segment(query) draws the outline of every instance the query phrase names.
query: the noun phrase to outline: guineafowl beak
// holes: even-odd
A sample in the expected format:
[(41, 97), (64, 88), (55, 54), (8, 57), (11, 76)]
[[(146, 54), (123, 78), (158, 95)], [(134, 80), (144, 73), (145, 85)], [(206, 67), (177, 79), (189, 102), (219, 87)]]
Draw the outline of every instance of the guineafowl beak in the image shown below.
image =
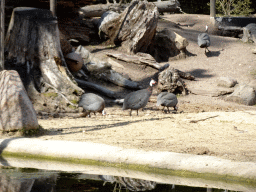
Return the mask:
[(150, 86), (152, 86), (156, 84), (156, 81), (153, 79), (151, 79), (150, 84)]

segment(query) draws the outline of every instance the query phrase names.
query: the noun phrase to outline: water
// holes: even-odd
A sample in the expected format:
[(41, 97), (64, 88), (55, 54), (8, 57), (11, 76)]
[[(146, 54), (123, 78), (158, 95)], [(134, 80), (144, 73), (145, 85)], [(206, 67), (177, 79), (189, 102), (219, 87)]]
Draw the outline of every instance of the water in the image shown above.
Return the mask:
[(85, 192), (83, 191), (92, 192), (108, 192), (121, 191), (119, 192), (128, 191), (140, 191), (163, 192), (203, 192), (210, 191), (215, 192), (219, 192), (228, 191), (228, 190), (197, 187), (193, 187), (177, 185), (169, 184), (164, 184), (146, 180), (133, 178), (116, 176), (104, 175), (96, 175), (76, 173), (62, 172), (41, 170), (29, 168), (2, 167), (0, 171), (1, 173), (0, 180), (1, 192), (13, 191), (9, 189), (15, 189), (15, 191), (42, 192)]
[(8, 157), (8, 158), (0, 156), (0, 192), (7, 192), (79, 192), (119, 192), (140, 191), (163, 192), (202, 192), (225, 192), (242, 191), (251, 192), (256, 191), (255, 187), (245, 185), (237, 183), (225, 181), (213, 181), (200, 178), (187, 178), (170, 175), (166, 175), (153, 173), (147, 173), (134, 170), (123, 169), (110, 167), (102, 167), (94, 165), (89, 165), (60, 162), (36, 160), (12, 158)]

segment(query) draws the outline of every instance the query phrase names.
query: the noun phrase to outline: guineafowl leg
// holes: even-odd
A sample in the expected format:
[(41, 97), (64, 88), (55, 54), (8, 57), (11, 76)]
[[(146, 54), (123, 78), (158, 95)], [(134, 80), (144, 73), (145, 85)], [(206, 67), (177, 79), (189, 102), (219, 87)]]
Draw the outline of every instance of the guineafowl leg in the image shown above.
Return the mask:
[(138, 115), (138, 108), (137, 110), (137, 117)]
[(130, 111), (130, 116), (132, 116), (132, 108)]
[(167, 107), (168, 113), (170, 113), (169, 107)]

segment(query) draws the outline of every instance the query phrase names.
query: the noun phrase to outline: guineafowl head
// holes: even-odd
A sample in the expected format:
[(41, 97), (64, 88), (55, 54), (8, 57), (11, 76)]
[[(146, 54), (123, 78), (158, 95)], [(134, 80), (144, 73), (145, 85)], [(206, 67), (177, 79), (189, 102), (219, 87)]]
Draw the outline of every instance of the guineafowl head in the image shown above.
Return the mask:
[(156, 81), (153, 79), (151, 79), (150, 84), (151, 88), (152, 87), (156, 84)]
[(208, 27), (209, 29), (208, 25), (206, 25), (206, 29), (205, 32), (208, 33)]

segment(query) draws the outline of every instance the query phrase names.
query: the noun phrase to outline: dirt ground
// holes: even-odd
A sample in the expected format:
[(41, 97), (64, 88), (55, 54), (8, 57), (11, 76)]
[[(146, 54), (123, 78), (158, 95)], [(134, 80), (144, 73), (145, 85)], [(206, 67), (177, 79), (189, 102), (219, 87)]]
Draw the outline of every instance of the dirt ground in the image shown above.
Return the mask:
[[(215, 93), (222, 88), (217, 86), (216, 80), (222, 76), (234, 78), (240, 83), (247, 83), (256, 78), (256, 55), (251, 50), (256, 47), (253, 44), (243, 43), (237, 38), (216, 36), (216, 31), (210, 23), (209, 16), (201, 15), (173, 14), (165, 14), (160, 18), (158, 27), (166, 27), (170, 28), (179, 34), (188, 39), (189, 43), (187, 50), (191, 53), (191, 56), (180, 60), (172, 60), (168, 62), (171, 66), (185, 72), (189, 72), (196, 77), (195, 81), (184, 80), (188, 88), (193, 92), (186, 96), (178, 96), (179, 106), (178, 113), (173, 113), (167, 114), (160, 111), (155, 107), (157, 94), (155, 89), (149, 102), (144, 111), (139, 110), (139, 117), (134, 110), (132, 118), (128, 115), (128, 111), (122, 111), (121, 106), (109, 104), (106, 108), (107, 115), (103, 116), (99, 114), (90, 118), (72, 118), (72, 117), (45, 119), (39, 117), (39, 123), (43, 128), (48, 130), (47, 134), (38, 138), (49, 140), (57, 140), (90, 141), (128, 148), (136, 148), (146, 150), (179, 152), (180, 153), (189, 153), (201, 155), (211, 155), (238, 161), (251, 161), (256, 162), (256, 106), (247, 106), (225, 101), (224, 96), (220, 97), (213, 97), (211, 93)], [(115, 70), (122, 73), (128, 74), (133, 81), (141, 82), (144, 86), (149, 80), (157, 71), (149, 67), (145, 68), (131, 64), (126, 64), (119, 62), (123, 67), (114, 67)], [(209, 31), (211, 39), (210, 54), (205, 55), (204, 50), (198, 47), (197, 42), (197, 37), (198, 33), (204, 31), (206, 23), (209, 25)], [(115, 52), (117, 50), (104, 49), (104, 46), (86, 46), (99, 59), (108, 61), (108, 57), (104, 54), (109, 51)], [(120, 87), (118, 91), (123, 91)]]

